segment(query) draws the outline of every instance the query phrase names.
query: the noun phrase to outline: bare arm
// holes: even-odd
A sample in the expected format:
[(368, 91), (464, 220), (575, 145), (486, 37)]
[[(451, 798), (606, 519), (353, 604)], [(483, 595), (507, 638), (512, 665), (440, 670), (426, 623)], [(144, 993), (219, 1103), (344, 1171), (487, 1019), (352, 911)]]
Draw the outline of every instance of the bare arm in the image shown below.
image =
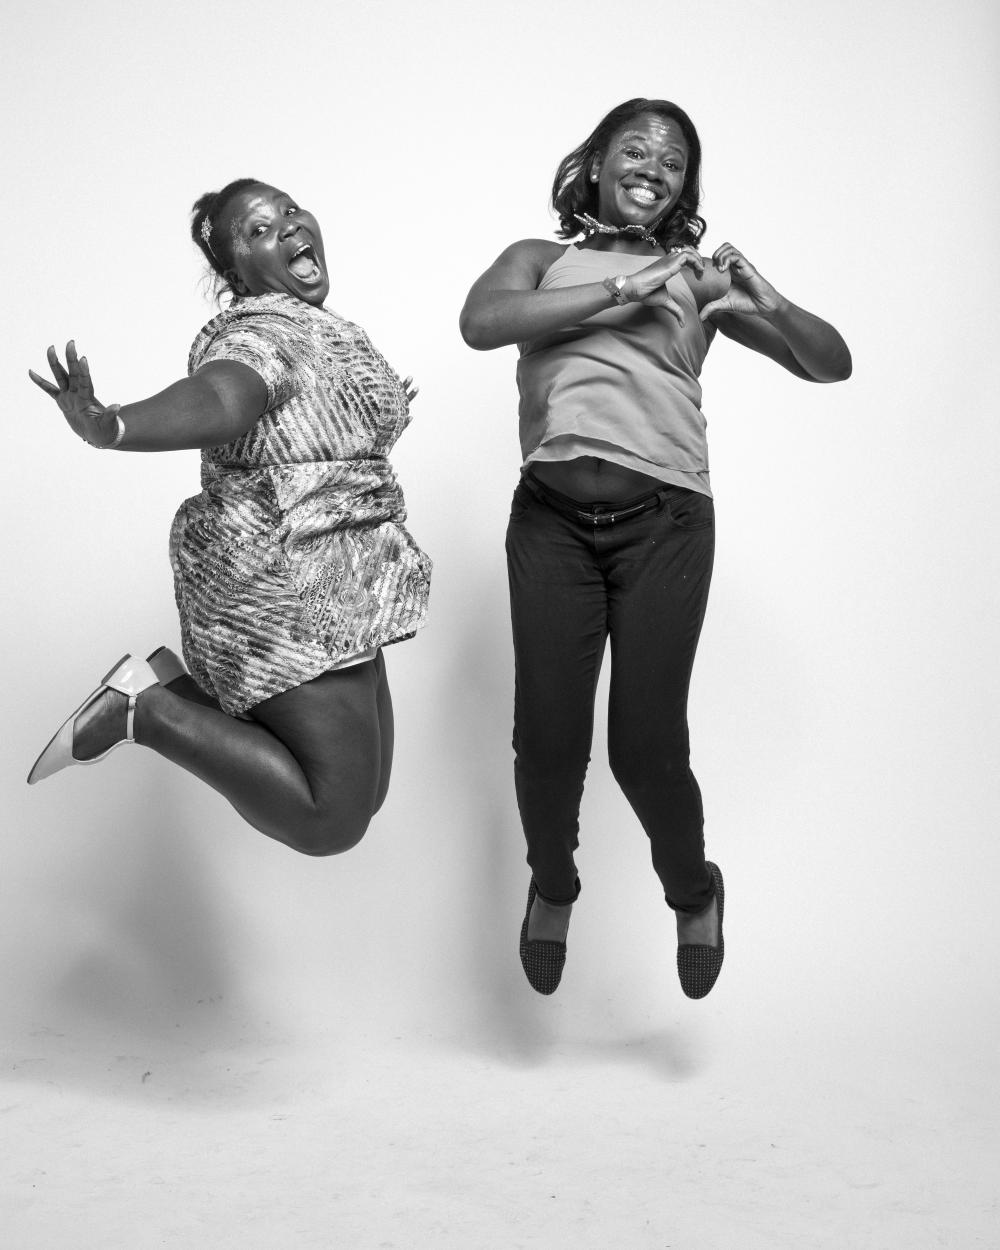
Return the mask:
[[(543, 291), (537, 289), (544, 274), (565, 249), (546, 240), (524, 240), (509, 247), (473, 285), (460, 316), (460, 329), (465, 342), (476, 350), (487, 350), (535, 338), (579, 323), (615, 305), (615, 301), (602, 281)], [(662, 258), (629, 278), (622, 291), (628, 301), (663, 306), (683, 324), (683, 310), (666, 290), (666, 281), (686, 266), (698, 269), (705, 264), (695, 252), (689, 251)]]
[(796, 376), (808, 381), (827, 382), (846, 380), (852, 373), (851, 354), (843, 338), (833, 326), (780, 295), (735, 247), (726, 243), (713, 254), (713, 280), (717, 285), (722, 275), (729, 279), (727, 287), (701, 309), (701, 320), (711, 320), (725, 336), (770, 358)]
[[(55, 400), (71, 429), (91, 445), (131, 451), (162, 451), (208, 447), (226, 444), (249, 430), (265, 411), (267, 393), (264, 381), (254, 370), (238, 362), (221, 360), (207, 363), (190, 376), (180, 380), (148, 399), (121, 406), (116, 412), (96, 399), (86, 357), (78, 357), (74, 342), (67, 343), (65, 368), (51, 346), (47, 354), (55, 385), (29, 369), (31, 380)], [(124, 430), (120, 441), (115, 441), (120, 428)]]
[(179, 380), (152, 397), (122, 407), (120, 411), (126, 432), (119, 449), (134, 451), (157, 451), (218, 446), (232, 441), (248, 431), (263, 414), (267, 401), (267, 392), (263, 379), (250, 367), (239, 362), (221, 360), (206, 363), (190, 377)]
[(460, 316), (460, 330), (465, 343), (477, 350), (489, 350), (533, 338), (575, 324), (610, 306), (613, 301), (601, 282), (550, 291), (538, 291), (537, 287), (547, 269), (562, 253), (562, 246), (543, 240), (523, 240), (508, 247), (472, 286)]

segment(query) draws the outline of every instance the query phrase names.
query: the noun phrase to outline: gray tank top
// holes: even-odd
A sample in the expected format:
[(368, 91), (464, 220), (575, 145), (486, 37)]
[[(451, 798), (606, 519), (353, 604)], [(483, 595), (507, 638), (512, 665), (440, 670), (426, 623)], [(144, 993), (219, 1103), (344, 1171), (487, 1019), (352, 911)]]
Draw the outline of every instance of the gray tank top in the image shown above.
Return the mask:
[[(701, 389), (698, 379), (709, 344), (686, 278), (678, 274), (666, 287), (686, 313), (683, 328), (663, 309), (637, 304), (609, 308), (574, 326), (519, 345), (518, 377), (521, 456), (525, 465), (538, 460), (565, 460), (585, 455), (596, 456), (663, 480), (711, 495), (705, 421), (701, 408)], [(570, 245), (545, 273), (538, 289), (555, 289), (600, 281), (609, 276), (633, 273), (653, 263), (648, 256), (584, 250)]]

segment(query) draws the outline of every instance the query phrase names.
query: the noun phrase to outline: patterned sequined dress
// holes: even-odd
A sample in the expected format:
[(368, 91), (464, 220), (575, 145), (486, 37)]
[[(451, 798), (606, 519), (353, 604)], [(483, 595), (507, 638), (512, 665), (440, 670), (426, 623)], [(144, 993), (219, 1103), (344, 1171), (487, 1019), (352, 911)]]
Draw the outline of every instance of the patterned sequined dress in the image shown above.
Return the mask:
[(410, 420), (404, 385), (361, 328), (331, 312), (281, 293), (239, 299), (204, 327), (191, 346), (189, 373), (211, 360), (236, 360), (254, 369), (267, 385), (267, 411), (244, 436), (226, 445), (202, 450), (201, 493), (182, 504), (172, 526), (170, 549), (185, 658), (195, 680), (230, 713), (240, 713), (267, 698), (304, 683), (360, 652), (410, 637), (425, 621), (431, 566), (404, 526), (406, 505), (387, 455)]

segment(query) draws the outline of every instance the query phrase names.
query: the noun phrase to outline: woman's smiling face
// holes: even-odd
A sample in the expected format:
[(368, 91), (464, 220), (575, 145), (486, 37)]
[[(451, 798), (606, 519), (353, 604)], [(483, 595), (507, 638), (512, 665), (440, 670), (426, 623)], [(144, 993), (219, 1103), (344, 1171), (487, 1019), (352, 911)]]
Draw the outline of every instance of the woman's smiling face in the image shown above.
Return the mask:
[(689, 155), (688, 144), (679, 125), (675, 120), (652, 114), (641, 114), (613, 136), (602, 156), (594, 161), (590, 176), (597, 174), (598, 219), (608, 225), (642, 225), (651, 228), (672, 209), (683, 190)]
[(226, 276), (234, 290), (240, 295), (256, 295), (272, 292), (288, 293), (319, 308), (329, 293), (330, 285), (321, 233), (316, 219), (284, 192), (265, 184), (256, 184), (235, 195), (228, 205), (218, 229), (224, 232), (231, 247), (233, 267)]

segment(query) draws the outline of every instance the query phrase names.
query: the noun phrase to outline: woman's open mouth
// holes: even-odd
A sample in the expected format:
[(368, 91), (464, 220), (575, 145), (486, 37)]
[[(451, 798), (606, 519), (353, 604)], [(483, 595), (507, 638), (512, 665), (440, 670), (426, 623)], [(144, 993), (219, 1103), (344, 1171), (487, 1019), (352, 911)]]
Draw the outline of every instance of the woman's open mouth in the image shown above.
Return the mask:
[(309, 244), (304, 243), (297, 248), (288, 262), (288, 269), (295, 277), (303, 281), (316, 281), (321, 275), (321, 271), (314, 248)]
[(624, 187), (625, 195), (639, 206), (645, 208), (652, 206), (656, 202), (658, 197), (652, 189), (645, 185), (632, 185)]

